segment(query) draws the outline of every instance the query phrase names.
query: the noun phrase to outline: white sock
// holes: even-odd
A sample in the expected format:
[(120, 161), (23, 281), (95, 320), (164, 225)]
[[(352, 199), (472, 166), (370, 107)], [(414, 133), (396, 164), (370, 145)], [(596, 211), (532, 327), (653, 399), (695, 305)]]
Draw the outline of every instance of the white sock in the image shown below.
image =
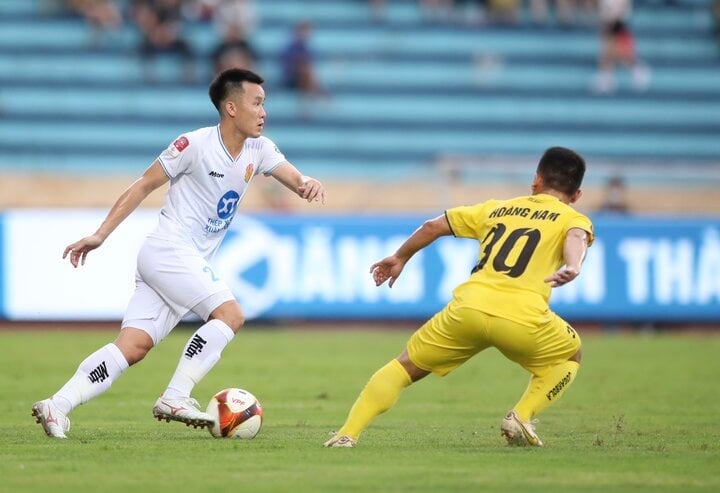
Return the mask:
[(109, 389), (112, 384), (129, 366), (127, 361), (118, 347), (111, 343), (102, 347), (82, 361), (73, 377), (51, 398), (60, 411), (67, 415), (77, 406), (85, 403)]
[(189, 397), (193, 388), (214, 366), (219, 360), (223, 350), (235, 335), (232, 329), (221, 320), (213, 319), (202, 326), (192, 335), (184, 349), (175, 372), (163, 396), (169, 398)]

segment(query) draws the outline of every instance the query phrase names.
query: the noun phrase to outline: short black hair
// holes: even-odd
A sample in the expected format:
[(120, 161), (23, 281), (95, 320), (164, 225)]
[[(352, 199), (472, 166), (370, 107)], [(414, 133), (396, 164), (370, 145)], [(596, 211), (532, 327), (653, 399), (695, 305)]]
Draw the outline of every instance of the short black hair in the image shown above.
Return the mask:
[(571, 196), (580, 188), (585, 174), (586, 166), (584, 159), (577, 153), (569, 149), (562, 147), (551, 147), (546, 150), (539, 162), (537, 169), (537, 174), (541, 177), (546, 187)]
[(217, 110), (220, 111), (220, 107), (223, 101), (227, 98), (231, 91), (242, 88), (242, 82), (248, 82), (256, 84), (261, 84), (265, 81), (261, 76), (249, 70), (237, 68), (230, 68), (218, 74), (211, 83), (208, 90), (210, 99)]

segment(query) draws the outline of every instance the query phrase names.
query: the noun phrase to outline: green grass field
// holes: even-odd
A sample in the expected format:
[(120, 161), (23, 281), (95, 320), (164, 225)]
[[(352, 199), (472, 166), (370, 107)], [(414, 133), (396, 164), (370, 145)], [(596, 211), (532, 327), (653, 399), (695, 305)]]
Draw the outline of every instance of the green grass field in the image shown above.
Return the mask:
[(60, 331), (0, 332), (2, 399), (0, 403), (0, 492), (118, 492), (337, 491), (416, 491), (441, 492), (470, 491), (566, 492), (585, 491), (720, 491), (720, 336), (629, 336), (590, 334), (584, 336), (584, 364), (576, 382), (563, 399), (540, 416), (539, 432), (546, 445), (544, 449), (508, 449), (499, 435), (499, 421), (525, 388), (526, 373), (490, 349), (444, 379), (431, 376), (406, 391), (396, 407), (373, 423), (356, 449), (324, 449), (321, 445), (330, 431), (340, 425), (359, 390), (374, 371), (401, 350), (408, 335), (405, 331), (349, 331), (249, 330), (237, 337), (224, 353), (222, 360), (194, 392), (203, 405), (215, 391), (232, 386), (244, 387), (258, 395), (265, 409), (264, 425), (256, 440), (215, 440), (205, 431), (151, 419), (151, 406), (170, 378), (189, 331), (178, 329), (137, 366), (129, 370), (107, 393), (74, 411), (68, 441), (49, 440), (30, 415), (31, 403), (54, 392), (73, 372), (82, 358), (115, 337), (108, 331), (64, 332)]

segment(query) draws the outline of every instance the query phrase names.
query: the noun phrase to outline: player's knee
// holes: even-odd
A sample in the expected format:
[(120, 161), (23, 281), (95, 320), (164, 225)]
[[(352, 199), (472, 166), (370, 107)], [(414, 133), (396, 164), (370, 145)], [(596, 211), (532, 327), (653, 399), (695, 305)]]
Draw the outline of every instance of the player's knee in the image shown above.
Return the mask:
[(153, 341), (147, 333), (138, 329), (128, 328), (124, 328), (114, 343), (124, 356), (129, 366), (131, 366), (142, 360), (153, 347)]
[(118, 347), (125, 358), (129, 366), (131, 366), (141, 361), (145, 357), (152, 347), (152, 344), (148, 345), (139, 341), (118, 341), (114, 344)]
[(126, 351), (122, 351), (127, 361), (129, 366), (131, 366), (137, 363), (142, 360), (146, 356), (150, 349), (149, 347), (139, 346), (135, 346)]
[(242, 309), (238, 303), (234, 301), (229, 301), (216, 308), (210, 315), (210, 319), (215, 319), (220, 320), (226, 324), (233, 332), (237, 333), (244, 324), (245, 322), (245, 318)]
[(419, 368), (413, 363), (408, 354), (406, 349), (401, 355), (397, 357), (397, 361), (401, 364), (410, 377), (411, 381), (415, 382), (427, 376), (430, 372)]

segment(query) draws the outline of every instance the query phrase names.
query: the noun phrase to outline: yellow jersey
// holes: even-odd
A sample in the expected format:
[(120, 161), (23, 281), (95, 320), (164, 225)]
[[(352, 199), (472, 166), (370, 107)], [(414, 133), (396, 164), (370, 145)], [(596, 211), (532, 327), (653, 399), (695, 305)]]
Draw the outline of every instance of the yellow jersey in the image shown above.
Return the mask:
[(472, 307), (491, 315), (508, 319), (525, 325), (534, 326), (549, 322), (551, 315), (549, 304), (551, 286), (543, 280), (564, 265), (563, 249), (567, 231), (575, 227), (584, 230), (589, 234), (588, 245), (593, 241), (593, 228), (590, 219), (552, 195), (538, 194), (505, 200), (490, 200), (480, 204), (449, 209), (445, 213), (453, 234), (457, 237), (477, 239), (480, 243), (478, 261), (468, 281), (458, 286), (453, 294), (456, 303)]

